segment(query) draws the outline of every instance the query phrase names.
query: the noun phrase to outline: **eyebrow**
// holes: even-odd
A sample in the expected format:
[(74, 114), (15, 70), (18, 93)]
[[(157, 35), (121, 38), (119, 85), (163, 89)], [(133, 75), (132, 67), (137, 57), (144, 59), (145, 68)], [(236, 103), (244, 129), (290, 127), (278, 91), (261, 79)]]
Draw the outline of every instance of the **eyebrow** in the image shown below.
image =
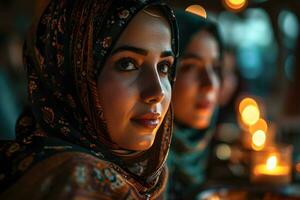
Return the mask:
[(119, 47), (114, 50), (113, 49), (112, 55), (113, 55), (120, 52), (125, 51), (130, 51), (134, 52), (138, 54), (145, 55), (147, 55), (148, 51), (144, 49), (132, 46), (126, 45)]
[(183, 59), (192, 59), (203, 60), (201, 57), (195, 54), (191, 53), (187, 54), (185, 54), (180, 58)]
[[(123, 51), (129, 51), (142, 55), (146, 56), (148, 53), (148, 51), (144, 49), (137, 47), (126, 45), (122, 46), (121, 46), (112, 51), (112, 55), (116, 54)], [(175, 57), (174, 53), (172, 52), (174, 51), (166, 50), (168, 51), (163, 51), (160, 56), (161, 57), (168, 57), (170, 56)]]
[[(181, 57), (182, 61), (184, 59), (195, 59), (199, 61), (203, 61), (203, 58), (200, 56), (193, 53), (187, 53), (189, 54), (185, 54)], [(213, 62), (218, 64), (221, 62), (217, 59), (213, 59)]]
[(168, 50), (163, 52), (162, 52), (160, 57), (163, 58), (163, 57), (167, 57), (172, 56), (170, 57), (175, 57), (175, 53), (174, 55), (173, 51)]

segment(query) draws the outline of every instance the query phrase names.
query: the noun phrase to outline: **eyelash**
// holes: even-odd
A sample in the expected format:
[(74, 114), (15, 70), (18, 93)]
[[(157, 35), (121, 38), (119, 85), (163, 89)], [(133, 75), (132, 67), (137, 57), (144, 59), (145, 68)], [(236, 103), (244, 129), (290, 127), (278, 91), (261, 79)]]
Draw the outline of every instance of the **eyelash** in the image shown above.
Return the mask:
[[(191, 64), (187, 64), (187, 65), (182, 66), (180, 70), (182, 72), (186, 72), (190, 71), (193, 67), (198, 67), (196, 66)], [(220, 73), (221, 69), (220, 65), (213, 65), (212, 69), (215, 71), (213, 72)]]
[(189, 71), (195, 66), (191, 64), (187, 64), (189, 65), (185, 65), (181, 66), (180, 71), (184, 73)]
[[(172, 67), (172, 63), (171, 63), (168, 61), (164, 61), (158, 64), (158, 68), (159, 72), (163, 74), (164, 75), (168, 75), (171, 67)], [(163, 71), (165, 70), (160, 68), (166, 66), (167, 70), (166, 68), (166, 71)]]
[[(130, 58), (123, 58), (119, 60), (118, 60), (116, 64), (118, 70), (123, 71), (132, 71), (138, 69), (137, 64), (137, 63), (134, 59)], [(132, 66), (130, 66), (128, 65), (132, 64)]]
[(219, 65), (214, 65), (213, 68), (214, 72), (217, 73), (218, 76), (221, 76), (222, 72), (221, 66)]
[[(118, 70), (122, 71), (127, 72), (131, 71), (136, 70), (139, 68), (137, 63), (134, 59), (130, 58), (123, 58), (119, 60), (118, 60), (116, 64)], [(172, 67), (172, 63), (168, 61), (162, 61), (164, 62), (159, 63), (157, 67), (160, 74), (164, 75), (168, 75), (169, 72), (171, 67)], [(130, 68), (128, 64), (132, 64), (131, 68)], [(166, 68), (163, 67), (167, 66), (166, 67)]]

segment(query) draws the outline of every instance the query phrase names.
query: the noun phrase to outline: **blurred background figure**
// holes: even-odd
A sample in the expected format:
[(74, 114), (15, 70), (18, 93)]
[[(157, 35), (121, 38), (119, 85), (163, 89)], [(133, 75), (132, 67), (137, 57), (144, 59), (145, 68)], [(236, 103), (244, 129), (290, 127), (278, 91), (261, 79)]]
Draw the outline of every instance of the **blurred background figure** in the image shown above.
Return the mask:
[(168, 157), (169, 177), (168, 199), (186, 199), (190, 194), (192, 198), (192, 192), (203, 184), (206, 178), (206, 166), (209, 154), (210, 142), (214, 131), (217, 113), (218, 97), (220, 90), (220, 78), (222, 50), (222, 43), (216, 25), (210, 21), (200, 16), (186, 12), (183, 9), (176, 12), (179, 28), (179, 34), (181, 50), (180, 50), (177, 74), (176, 82), (174, 86), (172, 97), (175, 121), (175, 125), (170, 152)]
[(222, 66), (222, 81), (220, 94), (219, 99), (220, 106), (225, 106), (232, 100), (233, 96), (237, 89), (238, 85), (238, 77), (236, 70), (236, 60), (234, 52), (227, 50), (228, 51), (224, 51)]
[(219, 99), (219, 103), (220, 109), (217, 123), (231, 122), (236, 123), (235, 110), (235, 104), (237, 99), (236, 99), (242, 89), (243, 84), (240, 79), (240, 74), (236, 61), (236, 56), (234, 51), (229, 49), (225, 49), (224, 51), (222, 64), (221, 77), (221, 85)]
[[(300, 43), (299, 34), (300, 2), (292, 0), (283, 1), (277, 0), (203, 0), (199, 1), (190, 0), (188, 1), (168, 1), (173, 7), (197, 14), (217, 23), (221, 33), (225, 48), (219, 99), (220, 105), (216, 133), (214, 137), (208, 168), (207, 178), (202, 188), (198, 188), (199, 192), (206, 188), (231, 186), (235, 187), (248, 186), (250, 171), (249, 166), (250, 158), (246, 156), (253, 150), (244, 151), (241, 147), (243, 132), (250, 131), (241, 125), (241, 114), (239, 110), (239, 105), (242, 100), (248, 97), (255, 100), (259, 109), (258, 114), (250, 111), (248, 117), (254, 117), (263, 118), (269, 126), (269, 131), (275, 134), (274, 145), (281, 144), (292, 145), (294, 149), (292, 156), (293, 160), (292, 164), (293, 180), (288, 186), (280, 189), (286, 194), (295, 195), (297, 189), (292, 188), (299, 183), (300, 179), (300, 82)], [(212, 196), (211, 199), (224, 199), (219, 196)], [(236, 199), (247, 199), (244, 193), (243, 195)], [(201, 174), (202, 167), (197, 170)], [(287, 195), (280, 199), (288, 199)], [(228, 200), (235, 197), (227, 197)]]

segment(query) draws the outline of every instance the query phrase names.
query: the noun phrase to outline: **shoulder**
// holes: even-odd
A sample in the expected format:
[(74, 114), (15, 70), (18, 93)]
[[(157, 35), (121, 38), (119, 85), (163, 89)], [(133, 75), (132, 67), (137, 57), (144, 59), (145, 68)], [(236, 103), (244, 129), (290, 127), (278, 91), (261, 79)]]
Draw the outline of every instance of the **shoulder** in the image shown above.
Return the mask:
[(113, 164), (86, 153), (76, 152), (66, 152), (57, 154), (42, 161), (35, 165), (10, 188), (0, 197), (6, 199), (20, 199), (21, 196), (24, 199), (42, 199), (46, 198), (51, 199), (73, 199), (77, 198), (90, 199), (114, 199), (125, 198), (131, 196), (135, 199), (134, 190), (123, 176), (114, 169)]

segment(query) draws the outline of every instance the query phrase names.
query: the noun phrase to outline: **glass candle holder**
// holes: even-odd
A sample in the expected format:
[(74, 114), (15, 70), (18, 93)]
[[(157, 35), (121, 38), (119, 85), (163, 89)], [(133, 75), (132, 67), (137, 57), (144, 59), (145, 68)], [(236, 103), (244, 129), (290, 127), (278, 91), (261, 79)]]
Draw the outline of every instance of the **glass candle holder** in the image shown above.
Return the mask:
[(261, 151), (251, 151), (251, 171), (250, 178), (251, 182), (256, 183), (262, 183), (278, 185), (286, 184), (290, 183), (291, 179), (292, 163), (292, 145), (282, 145), (274, 147), (276, 146), (266, 148)]

